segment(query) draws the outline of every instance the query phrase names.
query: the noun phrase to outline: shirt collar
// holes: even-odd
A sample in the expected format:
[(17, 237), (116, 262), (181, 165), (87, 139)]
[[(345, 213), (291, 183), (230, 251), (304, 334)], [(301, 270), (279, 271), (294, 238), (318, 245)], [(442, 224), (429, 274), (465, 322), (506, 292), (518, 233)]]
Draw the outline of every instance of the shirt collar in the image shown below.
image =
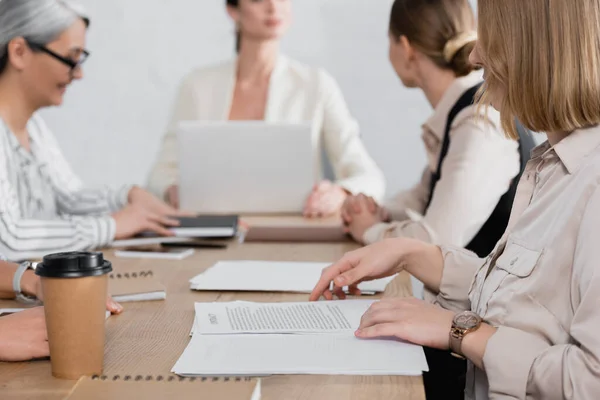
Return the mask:
[(588, 128), (576, 130), (556, 144), (552, 148), (569, 173), (572, 174), (576, 172), (586, 159), (594, 150), (600, 146), (600, 125)]
[(441, 140), (443, 139), (449, 114), (451, 110), (465, 92), (482, 81), (480, 72), (475, 71), (466, 76), (457, 78), (446, 91), (435, 108), (432, 114), (423, 126), (429, 130)]

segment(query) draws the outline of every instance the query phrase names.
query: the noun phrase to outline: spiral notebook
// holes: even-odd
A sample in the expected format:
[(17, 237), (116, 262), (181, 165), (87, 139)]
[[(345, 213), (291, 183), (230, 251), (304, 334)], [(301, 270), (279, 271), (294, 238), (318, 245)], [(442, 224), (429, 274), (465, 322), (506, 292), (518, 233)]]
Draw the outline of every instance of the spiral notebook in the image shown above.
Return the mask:
[[(27, 308), (0, 308), (0, 317), (1, 317), (13, 314), (27, 310)], [(111, 316), (111, 312), (107, 310), (105, 313), (105, 319), (107, 319)]]
[(166, 297), (166, 288), (154, 275), (153, 270), (143, 270), (128, 268), (119, 268), (119, 270), (115, 271), (109, 275), (109, 292), (115, 301), (120, 302), (150, 301), (157, 300), (164, 300)]
[(96, 378), (85, 377), (80, 379), (66, 400), (93, 400), (116, 399), (146, 399), (211, 400), (216, 399), (239, 400), (259, 400), (261, 396), (261, 384), (259, 379), (229, 379), (225, 380), (203, 379), (187, 379), (181, 380), (177, 377), (171, 376), (161, 381), (131, 380), (126, 381), (117, 376), (113, 377), (104, 376)]

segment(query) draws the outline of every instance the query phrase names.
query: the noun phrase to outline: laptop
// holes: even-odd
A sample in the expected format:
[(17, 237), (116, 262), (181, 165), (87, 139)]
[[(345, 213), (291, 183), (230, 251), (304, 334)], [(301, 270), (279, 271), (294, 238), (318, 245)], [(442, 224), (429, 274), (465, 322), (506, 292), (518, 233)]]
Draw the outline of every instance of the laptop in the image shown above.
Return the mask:
[(178, 133), (180, 181), (179, 185), (180, 205), (182, 209), (205, 214), (300, 214), (316, 180), (314, 156), (312, 142), (312, 131), (310, 123), (300, 124), (266, 123), (262, 121), (214, 122), (185, 121), (179, 124)]

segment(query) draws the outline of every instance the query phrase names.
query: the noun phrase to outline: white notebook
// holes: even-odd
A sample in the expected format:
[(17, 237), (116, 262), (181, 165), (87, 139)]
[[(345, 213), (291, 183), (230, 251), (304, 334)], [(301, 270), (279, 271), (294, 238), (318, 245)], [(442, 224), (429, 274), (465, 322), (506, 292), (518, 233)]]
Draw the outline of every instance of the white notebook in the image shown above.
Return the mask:
[(139, 270), (135, 268), (122, 266), (109, 275), (109, 280), (108, 291), (116, 302), (126, 302), (149, 301), (162, 300), (166, 299), (166, 288), (159, 280), (155, 278), (152, 270)]
[[(330, 265), (330, 263), (300, 262), (241, 261), (221, 261), (204, 272), (190, 280), (191, 289), (196, 290), (225, 291), (256, 291), (287, 292), (310, 293), (320, 278), (322, 270)], [(365, 294), (382, 293), (393, 277), (373, 281), (361, 283), (359, 287)]]
[[(9, 315), (23, 311), (28, 310), (25, 308), (3, 308), (5, 309), (0, 309), (0, 317), (7, 315)], [(106, 312), (105, 310), (105, 319), (107, 319), (111, 316), (111, 312), (107, 310)]]

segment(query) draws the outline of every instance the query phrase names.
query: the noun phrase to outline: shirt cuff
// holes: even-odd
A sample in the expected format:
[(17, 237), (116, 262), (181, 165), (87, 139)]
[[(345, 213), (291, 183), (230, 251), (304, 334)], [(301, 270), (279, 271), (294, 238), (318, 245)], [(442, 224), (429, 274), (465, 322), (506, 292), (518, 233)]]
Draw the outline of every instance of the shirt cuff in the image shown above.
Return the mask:
[(96, 248), (104, 248), (113, 242), (116, 234), (116, 222), (112, 217), (108, 216), (106, 217), (101, 217), (97, 219), (97, 228), (98, 234), (96, 242)]
[(357, 195), (361, 193), (373, 197), (376, 202), (380, 203), (385, 195), (385, 181), (381, 178), (373, 177), (370, 179), (366, 179), (363, 177), (351, 177), (349, 178), (336, 181), (335, 184), (341, 187), (352, 195)]
[(114, 194), (113, 198), (112, 211), (118, 211), (125, 207), (129, 202), (129, 193), (134, 186), (135, 185), (124, 185), (117, 190)]
[(384, 239), (386, 231), (390, 228), (390, 223), (378, 223), (369, 228), (363, 235), (363, 244), (369, 245), (380, 241)]
[(469, 290), (477, 271), (485, 262), (485, 260), (478, 258), (475, 254), (463, 249), (442, 246), (441, 249), (444, 260), (444, 267), (440, 284), (440, 288), (436, 303), (446, 309), (457, 312), (470, 310)]
[(549, 348), (550, 344), (538, 337), (526, 332), (511, 327), (500, 327), (488, 341), (483, 360), (484, 368), (488, 379), (490, 395), (494, 393), (499, 394), (506, 398), (525, 399), (531, 369), (537, 357)]

